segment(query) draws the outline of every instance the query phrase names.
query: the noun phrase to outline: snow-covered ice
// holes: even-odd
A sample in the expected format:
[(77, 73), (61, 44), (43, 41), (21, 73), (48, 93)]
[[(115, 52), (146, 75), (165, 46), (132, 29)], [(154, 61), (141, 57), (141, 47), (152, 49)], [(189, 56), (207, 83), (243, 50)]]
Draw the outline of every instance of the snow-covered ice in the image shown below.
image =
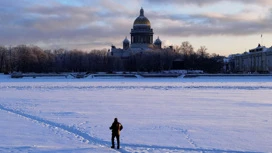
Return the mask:
[[(239, 152), (272, 152), (272, 77), (211, 77), (189, 78), (165, 78), (161, 79), (131, 78), (108, 79), (90, 78), (81, 79), (63, 78), (34, 78), (12, 79), (6, 75), (0, 75), (0, 130), (0, 152), (33, 152), (42, 153), (55, 152), (60, 153), (73, 152), (77, 153), (94, 152)], [(111, 149), (111, 133), (109, 127), (116, 116), (125, 128), (121, 132), (121, 150)]]

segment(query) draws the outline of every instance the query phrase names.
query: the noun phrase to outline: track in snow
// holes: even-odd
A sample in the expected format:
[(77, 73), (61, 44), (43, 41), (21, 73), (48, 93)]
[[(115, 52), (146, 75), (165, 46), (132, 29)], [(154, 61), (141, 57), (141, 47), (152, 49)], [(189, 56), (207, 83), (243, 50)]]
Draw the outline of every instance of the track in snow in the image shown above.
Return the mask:
[[(24, 113), (20, 111), (14, 109), (8, 108), (0, 104), (0, 110), (2, 110), (19, 115), (26, 118), (30, 119), (39, 123), (46, 124), (52, 127), (55, 127), (63, 130), (83, 138), (83, 139), (93, 143), (94, 144), (101, 146), (105, 146), (106, 147), (111, 145), (110, 141), (105, 141), (91, 136), (79, 130), (74, 127), (72, 127), (62, 124), (51, 121), (32, 115)], [(122, 143), (122, 147), (124, 147), (119, 150), (115, 150), (123, 153), (129, 152), (124, 149), (128, 148), (127, 149), (131, 148), (133, 150), (135, 149), (139, 151), (140, 150), (144, 151), (152, 150), (156, 151), (157, 150), (162, 150), (175, 151), (173, 152), (180, 151), (187, 151), (208, 152), (218, 152), (239, 153), (255, 153), (257, 152), (240, 151), (228, 150), (214, 149), (210, 149), (198, 148), (197, 146), (189, 136), (187, 132), (188, 131), (182, 131), (189, 143), (190, 143), (196, 148), (186, 148), (176, 147), (162, 146), (152, 145), (134, 144), (130, 144)]]

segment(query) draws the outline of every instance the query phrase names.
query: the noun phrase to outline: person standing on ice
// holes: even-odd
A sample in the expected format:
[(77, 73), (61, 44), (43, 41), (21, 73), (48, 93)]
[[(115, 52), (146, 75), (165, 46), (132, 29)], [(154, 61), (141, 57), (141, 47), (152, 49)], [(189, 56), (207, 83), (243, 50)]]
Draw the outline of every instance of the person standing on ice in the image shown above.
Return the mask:
[(116, 118), (115, 117), (114, 121), (109, 129), (112, 130), (112, 135), (111, 140), (112, 144), (111, 148), (114, 148), (115, 147), (114, 143), (114, 139), (116, 136), (117, 142), (117, 149), (121, 148), (120, 147), (120, 132), (123, 128), (122, 124), (118, 122), (118, 119)]

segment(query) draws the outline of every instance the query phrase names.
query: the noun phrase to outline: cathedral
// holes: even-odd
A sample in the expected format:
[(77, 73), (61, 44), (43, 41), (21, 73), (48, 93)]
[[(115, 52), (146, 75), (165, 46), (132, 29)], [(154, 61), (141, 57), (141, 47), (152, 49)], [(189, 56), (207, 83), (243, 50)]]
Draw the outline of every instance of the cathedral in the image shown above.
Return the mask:
[(153, 29), (151, 28), (151, 24), (147, 17), (145, 17), (143, 8), (142, 9), (141, 7), (140, 14), (135, 20), (133, 24), (133, 28), (130, 33), (131, 36), (129, 41), (127, 37), (123, 40), (123, 48), (116, 48), (113, 44), (109, 52), (111, 56), (126, 58), (133, 54), (145, 51), (155, 50), (157, 49), (161, 49), (162, 42), (159, 38), (159, 37), (153, 42)]

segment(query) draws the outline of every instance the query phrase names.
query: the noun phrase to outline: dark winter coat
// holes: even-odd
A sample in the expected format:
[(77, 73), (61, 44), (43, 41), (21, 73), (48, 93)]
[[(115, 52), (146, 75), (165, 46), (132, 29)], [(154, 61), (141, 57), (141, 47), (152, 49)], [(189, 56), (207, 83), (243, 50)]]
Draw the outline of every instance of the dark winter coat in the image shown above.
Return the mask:
[(111, 126), (110, 129), (112, 130), (112, 134), (115, 135), (116, 135), (120, 136), (120, 132), (123, 128), (122, 124), (117, 121), (114, 121)]

